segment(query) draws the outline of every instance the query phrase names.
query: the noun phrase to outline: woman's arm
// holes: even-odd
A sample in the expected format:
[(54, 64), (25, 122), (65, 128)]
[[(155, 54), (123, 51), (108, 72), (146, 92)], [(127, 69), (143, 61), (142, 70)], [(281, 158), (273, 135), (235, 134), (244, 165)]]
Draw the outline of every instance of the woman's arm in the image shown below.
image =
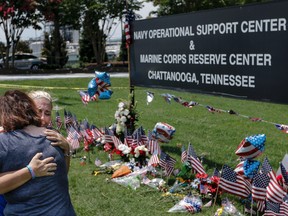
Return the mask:
[[(15, 189), (24, 184), (32, 178), (32, 177), (31, 173), (27, 167), (25, 167), (21, 169), (16, 171), (11, 171), (3, 173), (0, 174), (0, 194), (3, 194)], [(35, 177), (50, 176), (55, 174), (55, 172), (54, 172), (57, 168), (57, 164), (52, 162), (55, 158), (51, 157), (41, 160), (39, 159), (42, 157), (42, 153), (37, 153), (32, 159), (29, 164), (30, 168), (31, 168), (35, 175)]]
[(64, 153), (67, 170), (67, 174), (68, 173), (70, 166), (70, 160), (71, 156), (70, 145), (66, 139), (65, 139), (63, 135), (62, 135), (56, 131), (50, 129), (46, 129), (44, 132), (46, 136), (47, 139), (52, 141), (51, 144), (51, 145), (55, 146), (59, 146), (63, 151)]

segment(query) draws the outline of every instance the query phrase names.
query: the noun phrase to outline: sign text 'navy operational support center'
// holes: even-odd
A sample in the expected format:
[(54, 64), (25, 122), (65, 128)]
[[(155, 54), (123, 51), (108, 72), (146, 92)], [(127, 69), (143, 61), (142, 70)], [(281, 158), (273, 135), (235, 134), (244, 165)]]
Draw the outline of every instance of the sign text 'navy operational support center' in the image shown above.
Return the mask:
[(254, 99), (288, 103), (288, 98), (285, 94), (288, 90), (287, 82), (288, 78), (288, 46), (287, 19), (288, 1), (277, 2), (205, 11), (187, 14), (164, 17), (139, 21), (135, 21), (133, 25), (133, 43), (131, 49), (131, 81), (133, 85), (166, 88), (178, 88), (213, 93), (227, 94)]

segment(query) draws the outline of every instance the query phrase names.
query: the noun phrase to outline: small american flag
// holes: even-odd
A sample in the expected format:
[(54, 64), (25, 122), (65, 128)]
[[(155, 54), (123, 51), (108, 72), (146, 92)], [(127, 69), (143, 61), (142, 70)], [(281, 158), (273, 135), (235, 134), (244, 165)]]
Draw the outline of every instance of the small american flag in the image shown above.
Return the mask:
[(103, 135), (100, 130), (100, 129), (95, 126), (96, 125), (91, 125), (90, 129), (92, 133), (93, 137), (94, 140), (98, 140), (97, 139), (102, 137)]
[(212, 176), (220, 177), (220, 173), (218, 169), (216, 167), (213, 172)]
[(266, 200), (272, 202), (276, 203), (280, 203), (282, 202), (284, 197), (285, 197), (286, 193), (283, 189), (278, 183), (277, 180), (271, 179), (267, 188), (266, 196)]
[(194, 169), (197, 173), (201, 174), (205, 174), (206, 173), (201, 162), (198, 158), (191, 144), (192, 143), (189, 143), (187, 153), (187, 160), (191, 165), (192, 169)]
[(165, 170), (167, 176), (169, 176), (173, 173), (175, 162), (176, 164), (176, 160), (166, 153), (165, 154), (162, 150), (160, 157), (159, 164), (162, 168), (163, 169)]
[(132, 145), (133, 139), (131, 135), (130, 136), (126, 136), (124, 139), (124, 144), (130, 147)]
[(228, 193), (236, 195), (236, 196), (245, 197), (245, 198), (249, 196), (251, 191), (251, 183), (246, 179), (242, 176), (236, 174), (229, 166), (225, 165), (224, 165), (222, 170), (222, 174), (220, 180), (219, 186)]
[(288, 177), (287, 172), (283, 164), (281, 163), (280, 162), (280, 167), (283, 179), (284, 179), (284, 182), (283, 183), (287, 185), (288, 185)]
[(123, 143), (119, 140), (121, 139), (119, 139), (115, 136), (113, 136), (115, 135), (111, 136), (113, 143), (116, 149), (117, 148), (118, 150), (118, 146)]
[(272, 166), (271, 166), (269, 161), (267, 157), (266, 157), (263, 162), (262, 165), (260, 172), (266, 174), (271, 178), (269, 179), (272, 179), (277, 182), (276, 175), (274, 171), (273, 170)]
[(89, 103), (90, 99), (90, 97), (87, 91), (79, 91), (79, 94), (81, 98), (83, 104), (86, 105)]
[(161, 149), (159, 144), (158, 141), (152, 138), (152, 133), (150, 130), (148, 133), (148, 149), (151, 155), (152, 154), (155, 152), (159, 153), (157, 154), (160, 155), (161, 153)]
[(72, 127), (70, 127), (68, 131), (67, 138), (67, 140), (70, 144), (73, 150), (76, 149), (78, 149), (80, 147), (79, 138), (80, 138), (78, 132)]
[(152, 156), (150, 158), (148, 162), (148, 166), (150, 166), (156, 164), (156, 165), (160, 163), (159, 162), (158, 153), (156, 152), (154, 152)]
[(63, 124), (59, 113), (60, 112), (56, 111), (56, 118), (55, 122), (56, 122), (57, 129), (59, 132), (62, 127), (62, 123)]
[(65, 128), (68, 129), (69, 129), (69, 127), (73, 125), (72, 116), (72, 115), (70, 111), (67, 112), (64, 108), (64, 118)]
[(266, 193), (267, 190), (266, 189), (269, 184), (270, 179), (268, 175), (266, 174), (257, 173), (254, 177), (253, 179), (252, 186), (252, 197), (254, 200), (265, 201)]
[(264, 215), (265, 216), (287, 216), (288, 214), (288, 204), (285, 202), (279, 203), (275, 203), (267, 201), (266, 204), (266, 209)]
[(187, 161), (187, 150), (186, 152), (185, 148), (183, 144), (182, 147), (181, 152), (182, 150), (181, 157), (181, 162), (183, 163)]
[(285, 133), (288, 133), (288, 125), (279, 124), (275, 124), (276, 128), (279, 130), (280, 130)]

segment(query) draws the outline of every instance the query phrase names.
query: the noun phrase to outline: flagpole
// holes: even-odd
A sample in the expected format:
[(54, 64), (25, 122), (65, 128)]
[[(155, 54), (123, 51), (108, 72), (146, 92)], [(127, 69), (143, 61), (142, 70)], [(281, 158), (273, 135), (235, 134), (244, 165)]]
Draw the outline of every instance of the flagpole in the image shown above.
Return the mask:
[[(129, 82), (129, 86), (131, 98), (131, 102), (134, 107), (135, 104), (135, 94), (134, 87), (135, 86), (131, 85), (131, 74), (130, 59), (130, 45), (131, 45), (130, 43), (127, 47), (127, 56), (128, 66)], [(126, 0), (126, 10), (127, 14), (129, 10), (129, 5), (128, 0)], [(129, 22), (129, 28), (131, 28), (131, 26)], [(131, 29), (130, 30), (130, 35), (131, 33)], [(131, 37), (130, 40), (132, 40)]]
[(216, 202), (219, 190), (220, 183), (223, 171), (223, 169), (224, 165), (222, 165), (220, 178), (218, 184), (215, 197), (214, 198), (213, 209), (215, 206)]

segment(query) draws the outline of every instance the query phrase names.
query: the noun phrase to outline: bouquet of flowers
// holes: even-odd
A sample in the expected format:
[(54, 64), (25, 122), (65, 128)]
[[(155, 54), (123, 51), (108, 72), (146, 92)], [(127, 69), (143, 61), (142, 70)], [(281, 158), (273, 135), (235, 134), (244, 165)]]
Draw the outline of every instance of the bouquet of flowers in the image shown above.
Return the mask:
[(145, 145), (139, 145), (141, 146), (137, 146), (134, 150), (134, 156), (140, 167), (147, 165), (147, 163), (146, 159), (149, 154), (149, 152), (147, 148), (146, 149)]
[(131, 132), (133, 132), (135, 128), (135, 122), (138, 121), (138, 114), (137, 114), (135, 105), (132, 103), (132, 99), (130, 95), (130, 99), (127, 101), (122, 101), (118, 104), (118, 108), (116, 111), (114, 116), (116, 121), (116, 134), (120, 135), (122, 134), (127, 130)]
[(116, 149), (116, 154), (120, 155), (123, 160), (125, 161), (129, 161), (129, 155), (132, 149), (133, 148), (126, 146), (128, 145), (123, 144), (120, 144), (118, 147), (118, 149)]

